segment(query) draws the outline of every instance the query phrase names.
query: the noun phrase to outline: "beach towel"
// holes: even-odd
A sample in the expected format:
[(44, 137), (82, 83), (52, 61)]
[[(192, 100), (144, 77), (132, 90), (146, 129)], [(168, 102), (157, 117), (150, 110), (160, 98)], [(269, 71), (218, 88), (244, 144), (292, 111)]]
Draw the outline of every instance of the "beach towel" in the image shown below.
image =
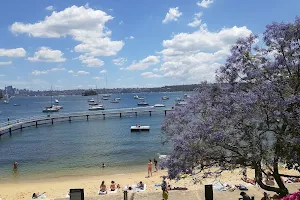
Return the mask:
[(132, 185), (132, 188), (137, 192), (142, 192), (146, 190), (146, 185), (145, 183), (143, 189), (139, 188), (137, 188), (137, 185)]
[(237, 186), (239, 189), (239, 190), (246, 191), (249, 189), (245, 186), (241, 184)]
[(109, 192), (105, 191), (104, 192), (99, 190), (98, 193), (98, 195), (104, 195), (108, 193)]
[(35, 199), (31, 198), (31, 200), (40, 199), (46, 198), (46, 194), (44, 193), (40, 195), (36, 198)]
[(118, 187), (117, 189), (113, 191), (109, 190), (108, 189), (107, 194), (116, 194), (118, 191)]
[(213, 184), (213, 190), (220, 191), (226, 191), (227, 190), (223, 185), (222, 183), (218, 182), (217, 182)]

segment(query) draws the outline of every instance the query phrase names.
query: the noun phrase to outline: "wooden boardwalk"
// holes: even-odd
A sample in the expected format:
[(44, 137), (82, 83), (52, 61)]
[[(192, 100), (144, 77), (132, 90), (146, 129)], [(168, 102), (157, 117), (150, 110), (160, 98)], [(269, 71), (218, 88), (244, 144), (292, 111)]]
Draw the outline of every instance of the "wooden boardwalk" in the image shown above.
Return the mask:
[(107, 117), (121, 117), (129, 114), (133, 114), (136, 116), (139, 114), (148, 114), (151, 116), (153, 112), (157, 112), (167, 114), (168, 111), (172, 111), (172, 109), (168, 109), (156, 108), (152, 106), (148, 106), (146, 107), (128, 108), (114, 109), (95, 111), (82, 112), (72, 113), (65, 113), (59, 114), (55, 113), (45, 113), (44, 115), (31, 117), (8, 121), (0, 124), (0, 137), (7, 133), (11, 133), (16, 130), (22, 130), (25, 128), (34, 126), (37, 127), (44, 124), (54, 124), (54, 122), (58, 122), (66, 121), (71, 122), (75, 118), (79, 118), (89, 120), (90, 117), (96, 116), (100, 116), (104, 119)]

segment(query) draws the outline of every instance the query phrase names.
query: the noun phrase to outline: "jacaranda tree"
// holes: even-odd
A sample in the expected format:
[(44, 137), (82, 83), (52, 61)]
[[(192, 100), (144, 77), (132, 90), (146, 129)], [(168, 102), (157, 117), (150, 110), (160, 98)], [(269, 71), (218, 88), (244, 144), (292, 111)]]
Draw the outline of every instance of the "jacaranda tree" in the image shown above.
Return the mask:
[[(217, 84), (203, 84), (196, 93), (189, 101), (188, 105), (181, 107), (176, 107), (174, 111), (167, 116), (162, 127), (166, 137), (171, 139), (173, 150), (166, 162), (170, 178), (175, 178), (180, 172), (197, 167), (213, 166), (217, 165), (232, 168), (241, 166), (246, 167), (251, 167), (255, 169), (255, 180), (263, 189), (276, 192), (282, 196), (287, 195), (288, 191), (280, 177), (289, 175), (279, 173), (279, 166), (283, 165), (290, 169), (300, 170), (300, 33), (300, 18), (296, 18), (295, 23), (274, 23), (268, 26), (263, 35), (264, 49), (256, 46), (258, 39), (255, 35), (239, 39), (231, 49), (231, 53), (226, 62), (216, 73)], [(263, 174), (266, 174), (266, 169), (271, 172), (278, 186), (269, 186), (263, 183)]]

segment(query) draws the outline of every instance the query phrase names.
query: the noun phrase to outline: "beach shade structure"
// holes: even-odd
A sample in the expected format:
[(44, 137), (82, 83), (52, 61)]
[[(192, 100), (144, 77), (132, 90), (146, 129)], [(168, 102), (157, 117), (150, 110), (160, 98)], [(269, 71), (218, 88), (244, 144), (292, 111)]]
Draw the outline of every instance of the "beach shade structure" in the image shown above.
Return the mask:
[(70, 200), (84, 200), (84, 189), (70, 189)]
[(205, 185), (205, 200), (213, 200), (213, 187), (210, 183), (210, 185)]

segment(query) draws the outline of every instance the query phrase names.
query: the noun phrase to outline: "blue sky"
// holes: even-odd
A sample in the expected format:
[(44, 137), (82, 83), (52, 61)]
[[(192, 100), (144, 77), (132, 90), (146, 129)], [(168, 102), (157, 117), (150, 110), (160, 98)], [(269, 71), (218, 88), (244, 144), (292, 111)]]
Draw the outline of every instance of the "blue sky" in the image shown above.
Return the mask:
[(262, 34), (266, 25), (276, 21), (292, 22), (300, 9), (300, 0), (283, 1), (275, 0), (254, 0), (250, 1), (232, 0), (225, 1), (221, 0), (154, 0), (150, 1), (138, 0), (125, 1), (121, 0), (112, 1), (98, 0), (83, 1), (79, 0), (68, 1), (54, 0), (43, 1), (31, 0), (22, 1), (18, 0), (2, 0), (0, 10), (0, 32), (1, 36), (0, 49), (0, 89), (6, 85), (37, 90), (49, 89), (52, 85), (56, 89), (92, 88), (96, 85), (100, 88), (106, 86), (105, 77), (107, 77), (107, 87), (152, 87), (176, 84), (200, 83), (205, 80), (213, 83), (215, 70), (222, 64), (228, 55), (230, 46), (240, 37), (245, 37), (251, 33)]

